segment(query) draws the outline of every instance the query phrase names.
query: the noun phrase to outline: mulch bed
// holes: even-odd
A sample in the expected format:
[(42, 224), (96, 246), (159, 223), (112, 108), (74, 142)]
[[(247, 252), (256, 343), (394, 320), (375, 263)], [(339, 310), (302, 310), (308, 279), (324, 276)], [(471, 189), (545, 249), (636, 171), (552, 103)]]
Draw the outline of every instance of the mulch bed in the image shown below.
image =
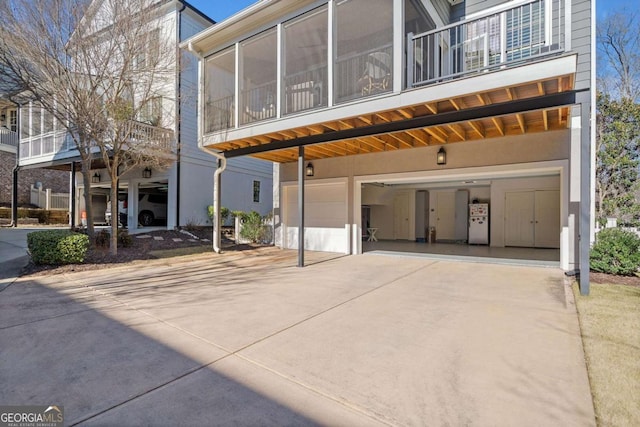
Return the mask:
[(640, 287), (640, 276), (620, 276), (602, 273), (594, 272), (590, 272), (590, 280), (592, 283), (603, 284), (616, 284), (632, 286)]
[[(112, 255), (108, 248), (93, 247), (88, 250), (84, 264), (72, 264), (59, 266), (37, 265), (31, 262), (23, 269), (22, 275), (43, 274), (47, 275), (100, 269), (112, 267), (118, 265), (125, 265), (149, 259), (157, 259), (156, 251), (165, 251), (186, 248), (190, 248), (203, 253), (212, 251), (212, 228), (201, 228), (189, 230), (187, 234), (182, 232), (169, 230), (154, 231), (147, 233), (132, 235), (132, 247), (118, 247), (117, 255)], [(237, 251), (253, 249), (261, 245), (236, 244), (233, 240), (223, 236), (222, 245), (223, 249)], [(162, 240), (154, 239), (161, 236)], [(146, 235), (151, 237), (139, 238)], [(182, 239), (177, 242), (173, 239)]]

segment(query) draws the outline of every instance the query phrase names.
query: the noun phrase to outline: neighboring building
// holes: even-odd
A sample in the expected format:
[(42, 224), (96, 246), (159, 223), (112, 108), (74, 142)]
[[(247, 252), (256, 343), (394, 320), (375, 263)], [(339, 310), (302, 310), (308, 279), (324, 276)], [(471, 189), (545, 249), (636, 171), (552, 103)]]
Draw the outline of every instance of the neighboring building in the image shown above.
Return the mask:
[[(127, 206), (127, 222), (129, 230), (148, 225), (166, 225), (168, 229), (188, 225), (205, 225), (209, 223), (207, 208), (213, 201), (213, 172), (216, 166), (211, 164), (210, 156), (198, 149), (196, 113), (197, 62), (185, 51), (171, 78), (163, 77), (162, 85), (156, 89), (159, 95), (149, 107), (148, 117), (137, 123), (139, 131), (173, 147), (174, 160), (167, 170), (136, 169), (122, 177), (119, 182), (120, 196)], [(19, 163), (22, 169), (39, 168), (61, 169), (68, 171), (76, 170), (74, 222), (80, 224), (84, 204), (82, 178), (79, 172), (80, 159), (74, 144), (65, 131), (50, 114), (35, 103), (23, 104), (20, 113)], [(230, 163), (223, 179), (231, 185), (223, 195), (222, 204), (232, 210), (255, 210), (264, 215), (272, 211), (272, 165), (268, 162), (252, 159), (240, 159)], [(160, 0), (156, 6), (163, 12), (156, 25), (164, 31), (151, 30), (148, 35), (150, 41), (156, 34), (171, 34), (170, 42), (176, 44), (211, 25), (212, 21), (186, 2), (175, 0)], [(92, 209), (94, 223), (103, 223), (110, 192), (110, 178), (97, 155), (92, 167)], [(93, 0), (84, 19), (91, 23), (93, 18), (99, 15), (103, 0)], [(147, 203), (152, 197), (155, 202), (154, 208), (144, 213), (140, 203)], [(85, 22), (86, 29), (92, 27)], [(148, 217), (151, 210), (154, 216)], [(259, 193), (256, 198), (256, 186)]]
[[(10, 206), (12, 202), (13, 172), (16, 165), (16, 157), (18, 142), (18, 106), (6, 99), (0, 99), (0, 206)], [(45, 169), (32, 169), (18, 171), (18, 205), (26, 205), (31, 203), (31, 186), (35, 186), (48, 189), (55, 193), (69, 193), (69, 173), (57, 170)]]
[[(277, 243), (284, 248), (298, 248), (299, 228), (298, 187), (305, 184), (304, 245), (308, 249), (360, 254), (368, 228), (377, 228), (377, 239), (412, 241), (427, 239), (427, 230), (434, 230), (437, 241), (467, 241), (466, 206), (472, 200), (490, 204), (489, 239), (491, 247), (559, 247), (559, 264), (563, 269), (588, 268), (593, 142), (590, 118), (594, 111), (594, 2), (587, 0), (279, 0), (259, 2), (186, 41), (182, 46), (200, 55), (203, 79), (202, 144), (231, 158), (247, 155), (276, 162), (274, 187)], [(314, 176), (301, 177), (307, 165)]]

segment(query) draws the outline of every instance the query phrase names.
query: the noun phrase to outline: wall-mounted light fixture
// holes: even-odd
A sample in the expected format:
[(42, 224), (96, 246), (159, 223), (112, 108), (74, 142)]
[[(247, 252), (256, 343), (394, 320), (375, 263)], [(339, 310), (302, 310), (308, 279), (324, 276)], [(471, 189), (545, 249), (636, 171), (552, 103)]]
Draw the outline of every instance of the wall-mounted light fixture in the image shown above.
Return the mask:
[(311, 177), (314, 176), (314, 167), (312, 163), (310, 162), (309, 162), (306, 167), (306, 175), (307, 177)]
[(151, 178), (152, 174), (152, 172), (151, 168), (147, 167), (143, 170), (142, 175), (142, 177), (145, 178)]
[(438, 152), (437, 155), (437, 164), (440, 165), (445, 165), (446, 163), (446, 152), (443, 147), (441, 147)]
[(101, 179), (101, 177), (99, 173), (97, 172), (95, 172), (91, 179), (91, 182), (94, 183), (99, 183)]

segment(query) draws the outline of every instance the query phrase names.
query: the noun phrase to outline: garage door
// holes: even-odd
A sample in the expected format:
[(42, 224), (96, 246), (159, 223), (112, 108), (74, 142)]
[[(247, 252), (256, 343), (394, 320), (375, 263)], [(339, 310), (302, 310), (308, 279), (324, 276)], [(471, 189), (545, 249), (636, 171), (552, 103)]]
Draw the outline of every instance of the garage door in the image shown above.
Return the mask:
[[(305, 183), (305, 249), (330, 252), (349, 253), (349, 237), (347, 223), (347, 186), (345, 181), (340, 183), (315, 184)], [(284, 237), (283, 246), (290, 249), (298, 249), (298, 185), (283, 186), (284, 205), (283, 220)]]

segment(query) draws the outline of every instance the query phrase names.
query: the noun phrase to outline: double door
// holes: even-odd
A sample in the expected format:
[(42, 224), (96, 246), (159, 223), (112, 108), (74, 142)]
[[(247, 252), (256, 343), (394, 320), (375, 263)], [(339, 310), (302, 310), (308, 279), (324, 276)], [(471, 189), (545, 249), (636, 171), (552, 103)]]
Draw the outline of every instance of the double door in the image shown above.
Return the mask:
[(536, 190), (530, 191), (507, 192), (505, 198), (505, 246), (552, 248), (560, 248), (560, 202), (558, 190)]

